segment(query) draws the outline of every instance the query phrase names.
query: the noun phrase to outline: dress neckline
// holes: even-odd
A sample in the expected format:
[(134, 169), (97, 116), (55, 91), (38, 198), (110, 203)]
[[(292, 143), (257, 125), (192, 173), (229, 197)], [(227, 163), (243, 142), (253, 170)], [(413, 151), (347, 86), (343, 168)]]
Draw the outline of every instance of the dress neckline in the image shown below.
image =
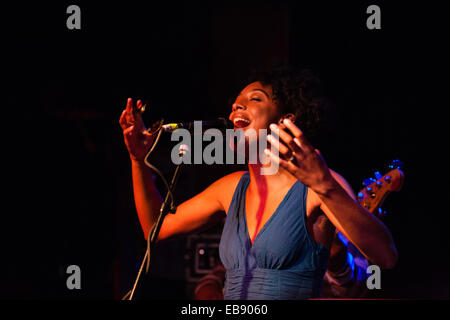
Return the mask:
[(269, 226), (271, 221), (274, 220), (280, 210), (290, 195), (293, 191), (295, 186), (300, 183), (297, 179), (293, 184), (286, 193), (281, 201), (275, 210), (270, 217), (264, 224), (261, 228), (257, 233), (252, 243), (251, 238), (249, 233), (247, 221), (246, 200), (247, 194), (247, 190), (250, 182), (250, 178), (248, 176), (248, 181), (244, 189), (243, 200), (243, 216), (245, 228), (245, 235), (250, 247), (254, 247), (255, 242), (259, 237)]

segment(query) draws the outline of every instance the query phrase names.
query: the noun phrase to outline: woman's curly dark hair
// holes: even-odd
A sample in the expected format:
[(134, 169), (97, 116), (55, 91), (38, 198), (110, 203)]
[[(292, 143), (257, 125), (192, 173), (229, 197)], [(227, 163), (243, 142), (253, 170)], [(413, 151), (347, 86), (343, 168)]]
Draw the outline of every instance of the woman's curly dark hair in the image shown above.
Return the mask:
[(289, 67), (281, 67), (268, 70), (260, 70), (252, 71), (250, 75), (247, 79), (247, 84), (258, 81), (265, 85), (271, 86), (273, 93), (282, 114), (293, 113), (296, 117), (296, 125), (304, 132), (307, 137), (315, 137), (318, 133), (319, 127), (324, 130), (325, 120), (325, 110), (329, 104), (328, 100), (322, 95), (321, 84), (317, 75), (312, 71), (308, 69), (301, 69), (297, 70)]

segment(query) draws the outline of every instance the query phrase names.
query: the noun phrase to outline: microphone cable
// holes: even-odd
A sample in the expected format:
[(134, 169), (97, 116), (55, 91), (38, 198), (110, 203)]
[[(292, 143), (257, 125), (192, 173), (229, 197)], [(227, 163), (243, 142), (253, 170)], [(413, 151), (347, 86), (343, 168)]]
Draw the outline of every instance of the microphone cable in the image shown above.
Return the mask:
[[(146, 252), (142, 261), (136, 278), (133, 285), (132, 289), (127, 292), (122, 298), (121, 300), (132, 300), (138, 283), (141, 276), (143, 270), (145, 265), (145, 274), (148, 274), (150, 266), (150, 258), (151, 254), (150, 241), (155, 231), (156, 224), (154, 224), (149, 233), (147, 239), (147, 245)], [(162, 118), (157, 128), (153, 133), (157, 132), (157, 136), (152, 146), (146, 155), (144, 159), (144, 163), (154, 172), (160, 177), (164, 184), (167, 189), (170, 199), (170, 205), (171, 211), (174, 207), (174, 198), (167, 181), (164, 176), (159, 169), (158, 169), (147, 160), (155, 148), (158, 142), (163, 131), (162, 128), (164, 121)], [(150, 131), (151, 129), (146, 130)]]

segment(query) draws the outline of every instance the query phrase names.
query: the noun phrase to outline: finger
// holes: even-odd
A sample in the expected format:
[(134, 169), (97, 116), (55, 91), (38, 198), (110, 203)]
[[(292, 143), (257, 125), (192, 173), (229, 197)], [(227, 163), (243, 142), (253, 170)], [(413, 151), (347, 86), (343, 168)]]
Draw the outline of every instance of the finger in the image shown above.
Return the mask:
[(270, 124), (270, 129), (276, 133), (281, 139), (292, 151), (300, 153), (302, 152), (301, 148), (294, 141), (292, 136), (278, 126), (274, 124)]
[(124, 110), (123, 111), (120, 117), (119, 122), (119, 123), (123, 130), (124, 130), (128, 127), (127, 118), (126, 120), (127, 112), (128, 111)]
[(283, 120), (283, 124), (291, 131), (295, 138), (296, 137), (301, 136), (302, 132), (290, 119), (286, 118), (284, 119)]
[(131, 136), (132, 135), (135, 128), (135, 126), (133, 125), (127, 128), (123, 131), (123, 134), (127, 136)]
[(126, 117), (127, 121), (129, 124), (133, 124), (135, 122), (135, 118), (133, 112), (134, 114), (133, 102), (132, 98), (128, 98), (127, 101), (126, 110), (127, 112)]
[(291, 120), (287, 118), (283, 120), (283, 122), (286, 126), (292, 133), (294, 135), (294, 139), (293, 140), (295, 143), (297, 145), (302, 149), (307, 152), (310, 152), (314, 150), (314, 149), (307, 139), (304, 134)]
[(132, 98), (128, 98), (127, 101), (126, 109), (129, 114), (133, 113), (132, 112), (132, 107), (133, 103)]
[(127, 128), (131, 125), (134, 124), (134, 121), (130, 115), (127, 111), (128, 110), (124, 110), (122, 113), (121, 117), (119, 121), (123, 129)]
[(282, 159), (278, 156), (273, 154), (270, 150), (266, 149), (265, 148), (264, 152), (269, 158), (280, 166), (284, 168), (293, 174), (295, 173), (298, 168), (295, 164), (290, 161), (287, 161)]
[(314, 152), (320, 157), (322, 157), (322, 155), (320, 151), (318, 149), (314, 149)]
[(273, 136), (274, 135), (269, 134), (266, 139), (270, 143), (272, 147), (277, 149), (281, 154), (288, 158), (291, 156), (292, 152), (290, 149), (283, 144), (279, 142), (280, 141)]
[(136, 111), (136, 113), (134, 115), (135, 124), (136, 126), (139, 131), (146, 130), (145, 124), (144, 123), (140, 112), (138, 111)]
[(135, 118), (136, 120), (139, 113), (140, 115), (140, 110), (139, 110), (142, 105), (141, 99), (140, 101), (139, 99), (136, 103), (135, 109), (134, 107), (133, 110), (133, 115)]

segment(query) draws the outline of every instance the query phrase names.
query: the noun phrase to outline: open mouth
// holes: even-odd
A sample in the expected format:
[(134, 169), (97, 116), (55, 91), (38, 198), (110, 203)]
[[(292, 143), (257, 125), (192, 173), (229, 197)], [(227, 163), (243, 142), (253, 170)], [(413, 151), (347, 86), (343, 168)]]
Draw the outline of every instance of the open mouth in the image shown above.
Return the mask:
[(241, 129), (246, 127), (250, 124), (250, 120), (246, 119), (242, 117), (235, 117), (233, 120), (234, 125), (236, 129)]

